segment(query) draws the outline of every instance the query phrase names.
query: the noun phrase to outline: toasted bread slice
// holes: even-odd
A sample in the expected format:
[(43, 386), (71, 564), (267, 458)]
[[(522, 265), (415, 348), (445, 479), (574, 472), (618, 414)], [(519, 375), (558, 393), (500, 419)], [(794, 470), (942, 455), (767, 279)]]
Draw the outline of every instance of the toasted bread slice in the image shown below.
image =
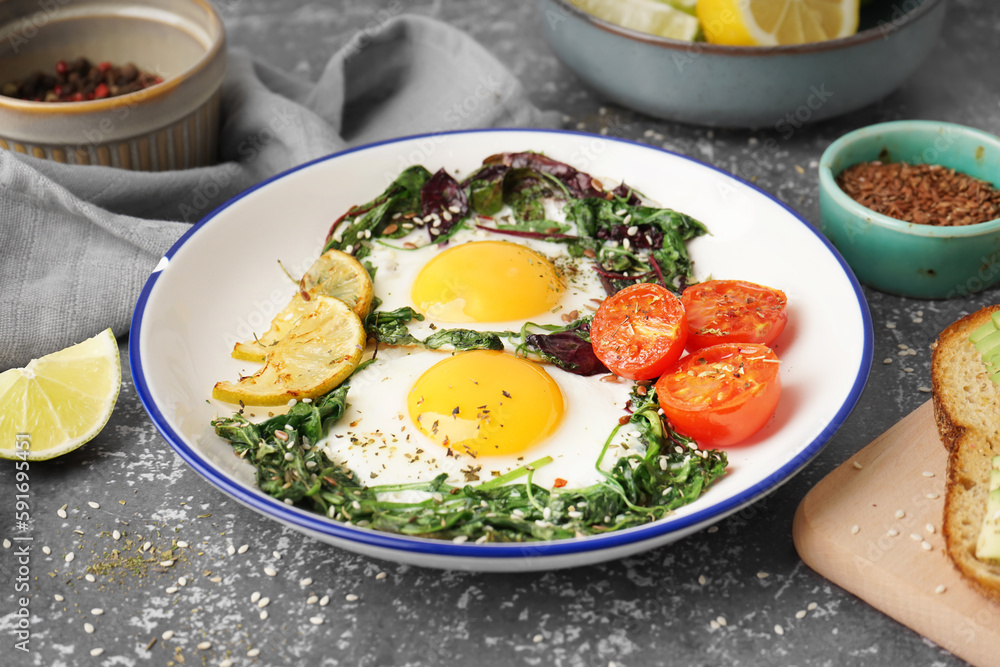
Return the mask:
[(946, 496), (942, 531), (949, 556), (960, 573), (978, 589), (995, 600), (1000, 601), (1000, 565), (978, 560), (974, 554), (986, 511), (992, 457), (1000, 453), (1000, 387), (991, 380), (980, 354), (969, 340), (970, 334), (987, 321), (1000, 306), (991, 306), (958, 320), (942, 332), (934, 345), (932, 361), (933, 406), (939, 433), (943, 443), (949, 450)]

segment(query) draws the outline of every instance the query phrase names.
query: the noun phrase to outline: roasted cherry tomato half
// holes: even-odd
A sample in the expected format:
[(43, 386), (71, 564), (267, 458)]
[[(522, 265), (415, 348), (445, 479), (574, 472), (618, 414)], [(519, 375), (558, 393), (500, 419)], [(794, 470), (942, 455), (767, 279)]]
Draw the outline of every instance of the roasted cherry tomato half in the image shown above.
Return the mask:
[(727, 343), (700, 349), (685, 357), (660, 377), (655, 386), (659, 403), (668, 419), (677, 431), (694, 439), (701, 445), (709, 447), (726, 446), (741, 442), (761, 429), (774, 414), (781, 391), (778, 357), (767, 346), (755, 344)]
[(657, 377), (679, 358), (683, 352), (688, 330), (684, 309), (678, 297), (662, 286), (648, 283), (639, 283), (623, 289), (603, 301), (591, 323), (591, 338), (595, 355), (609, 369), (619, 376), (634, 380), (643, 380)]
[(687, 349), (694, 350), (722, 343), (755, 343), (770, 346), (782, 332), (787, 321), (786, 296), (782, 291), (742, 280), (711, 280), (686, 288), (681, 297), (687, 316), (689, 330)]

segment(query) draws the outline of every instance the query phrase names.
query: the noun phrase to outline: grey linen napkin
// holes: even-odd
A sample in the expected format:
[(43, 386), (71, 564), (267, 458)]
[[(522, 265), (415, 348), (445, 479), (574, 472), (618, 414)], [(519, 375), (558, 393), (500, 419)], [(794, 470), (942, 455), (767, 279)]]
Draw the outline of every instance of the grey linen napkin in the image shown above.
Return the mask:
[(479, 127), (557, 126), (558, 114), (539, 111), (528, 102), (522, 87), (506, 68), (467, 35), (435, 20), (403, 15), (388, 21), (376, 35), (350, 39), (334, 54), (317, 83), (306, 83), (257, 61), (242, 51), (230, 51), (228, 72), (224, 82), (219, 164), (210, 167), (159, 173), (131, 172), (104, 167), (65, 165), (0, 150), (0, 370), (23, 365), (32, 358), (72, 345), (110, 326), (118, 336), (125, 333), (142, 285), (164, 252), (195, 222), (236, 194), (267, 177), (307, 161), (352, 146), (396, 136)]

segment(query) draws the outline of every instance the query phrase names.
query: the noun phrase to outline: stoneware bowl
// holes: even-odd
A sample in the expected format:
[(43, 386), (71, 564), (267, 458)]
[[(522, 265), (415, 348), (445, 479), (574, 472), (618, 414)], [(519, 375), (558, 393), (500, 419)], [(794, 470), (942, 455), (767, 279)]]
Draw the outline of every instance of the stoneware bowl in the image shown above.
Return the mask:
[(819, 165), (821, 230), (835, 245), (863, 283), (888, 293), (921, 298), (949, 298), (974, 293), (1000, 281), (1000, 219), (967, 226), (949, 227), (908, 223), (877, 213), (855, 201), (839, 188), (834, 179), (840, 172), (854, 164), (875, 160), (943, 165), (1000, 187), (1000, 138), (984, 131), (950, 123), (914, 120), (889, 122), (861, 128), (839, 138), (825, 150)]
[(0, 60), (3, 64), (0, 83), (22, 79), (38, 71), (53, 72), (57, 61), (85, 57), (94, 62), (109, 61), (119, 66), (131, 62), (164, 78), (162, 83), (140, 91), (116, 97), (82, 102), (35, 102), (0, 96), (0, 148), (67, 163), (112, 166), (126, 169), (155, 171), (188, 168), (215, 162), (219, 117), (219, 91), (226, 65), (224, 29), (221, 20), (207, 0), (59, 0), (48, 3), (31, 0), (7, 0), (0, 3)]
[(947, 4), (942, 0), (874, 0), (862, 10), (859, 32), (853, 36), (816, 43), (778, 47), (731, 47), (668, 39), (628, 30), (592, 16), (565, 0), (538, 0), (542, 29), (553, 51), (580, 79), (610, 100), (656, 117), (708, 126), (773, 128), (784, 136), (806, 123), (839, 115), (873, 103), (902, 84), (929, 54), (940, 31)]

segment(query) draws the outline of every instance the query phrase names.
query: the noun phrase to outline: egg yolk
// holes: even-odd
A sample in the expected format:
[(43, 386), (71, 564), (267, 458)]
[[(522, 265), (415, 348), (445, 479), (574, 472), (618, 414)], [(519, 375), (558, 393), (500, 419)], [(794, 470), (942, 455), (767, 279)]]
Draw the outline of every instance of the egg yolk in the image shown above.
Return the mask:
[(540, 365), (500, 351), (469, 351), (457, 354), (435, 364), (420, 376), (408, 395), (408, 409), (411, 418), (419, 430), (431, 439), (455, 452), (481, 456), (513, 454), (527, 450), (551, 434), (561, 420), (564, 410), (564, 399), (559, 387)]
[(527, 318), (550, 310), (557, 304), (566, 286), (550, 261), (541, 254), (518, 244), (500, 241), (483, 241), (463, 244), (441, 252), (424, 266), (413, 282), (412, 299), (417, 310), (434, 319), (449, 322), (500, 322)]

